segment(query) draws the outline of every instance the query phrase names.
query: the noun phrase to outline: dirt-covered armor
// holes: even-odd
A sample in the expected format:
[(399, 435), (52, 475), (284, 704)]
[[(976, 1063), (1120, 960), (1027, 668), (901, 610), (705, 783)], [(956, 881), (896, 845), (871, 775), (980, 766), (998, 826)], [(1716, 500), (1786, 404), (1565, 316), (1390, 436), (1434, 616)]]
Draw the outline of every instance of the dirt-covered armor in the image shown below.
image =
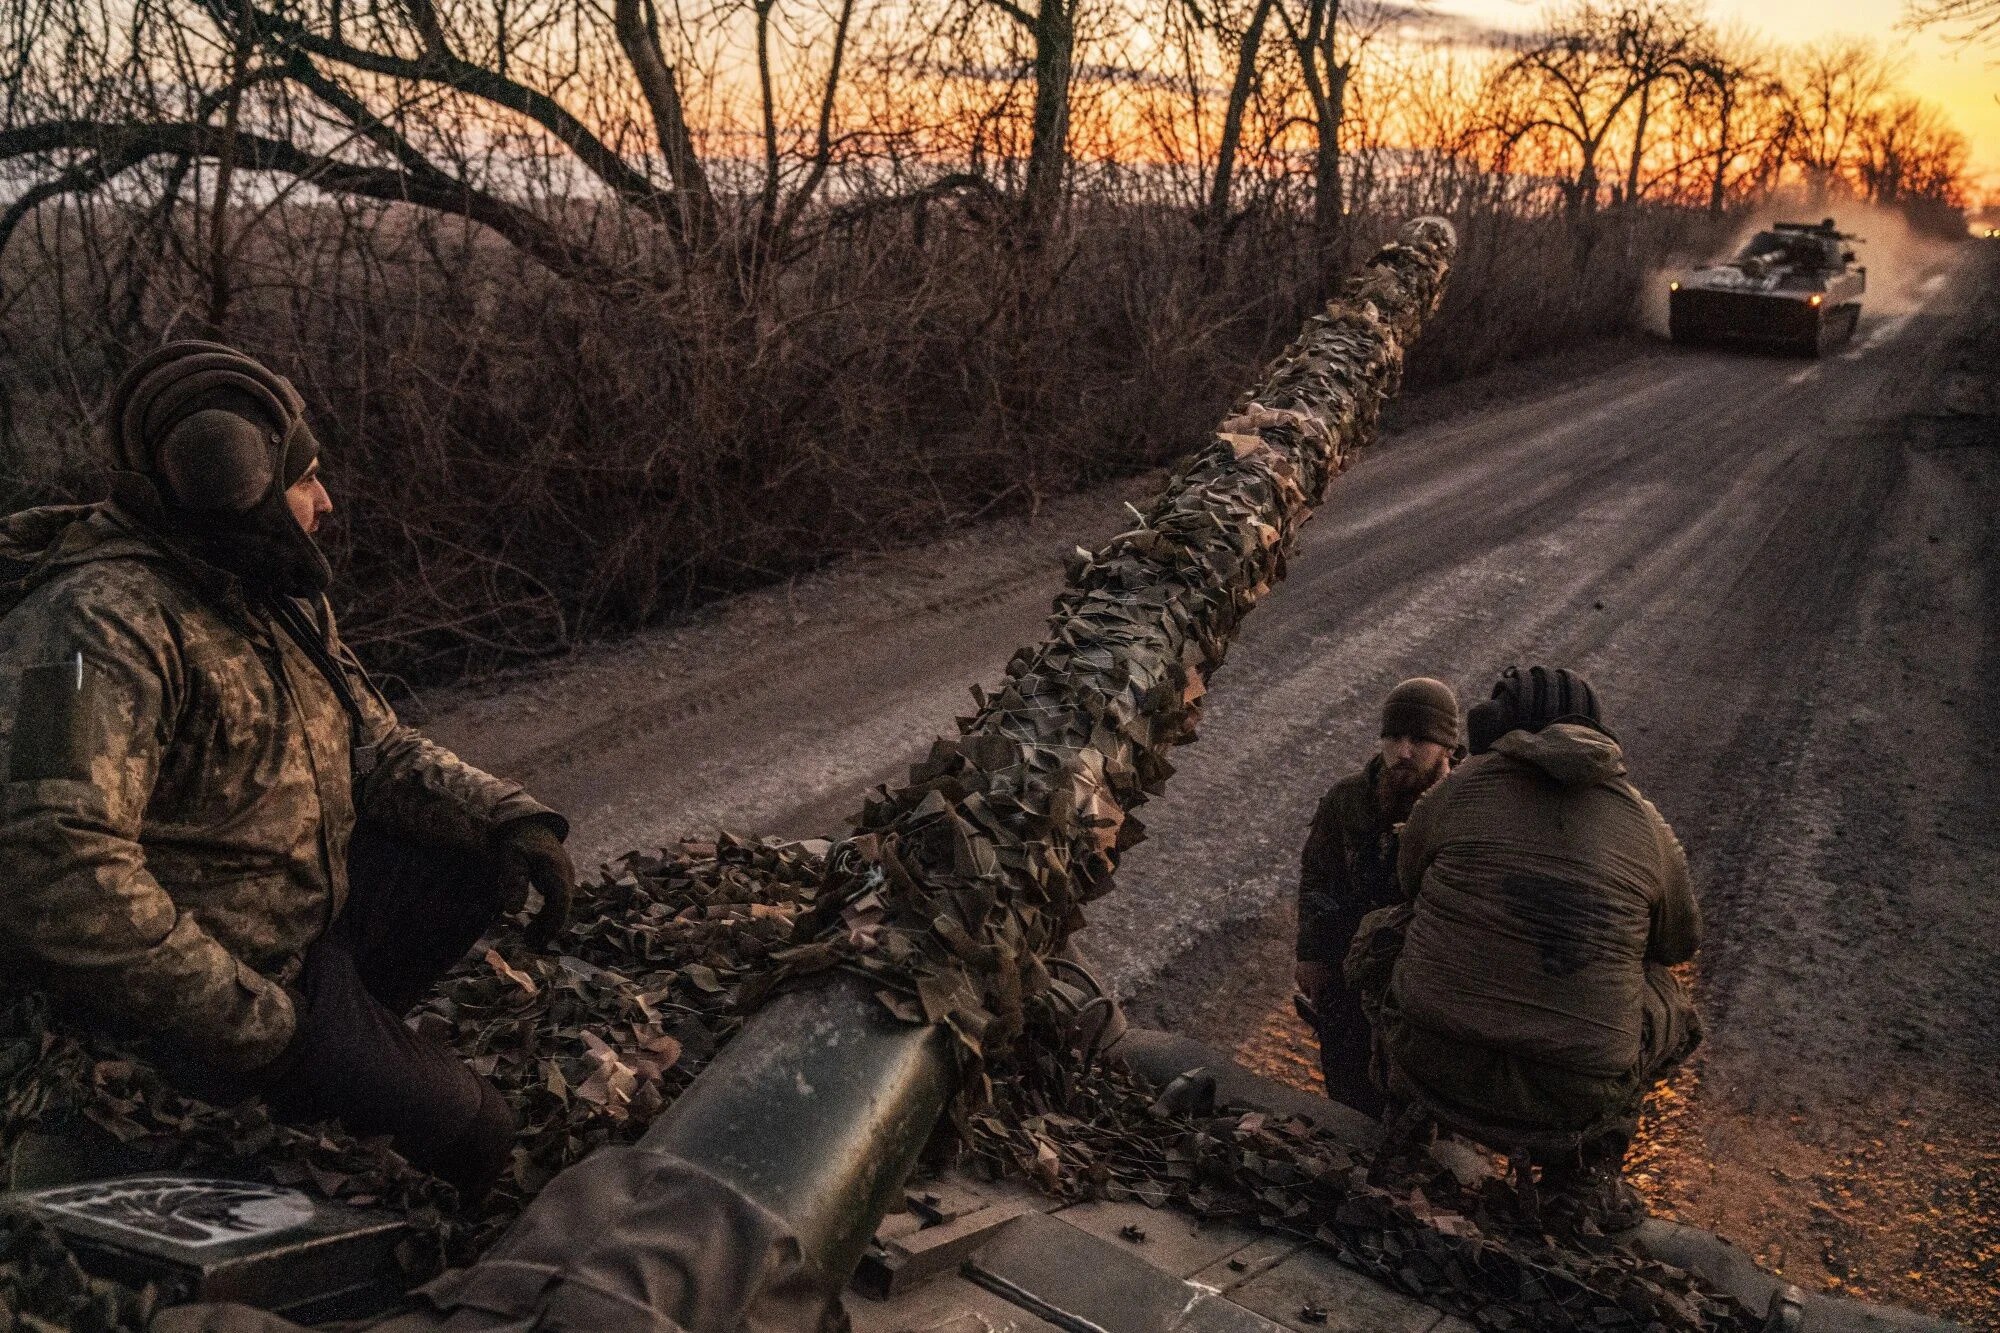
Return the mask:
[(1850, 245), (1861, 238), (1839, 231), (1831, 218), (1817, 224), (1780, 222), (1755, 234), (1733, 258), (1685, 273), (1669, 284), (1669, 333), (1675, 343), (1743, 341), (1774, 345), (1808, 356), (1820, 356), (1849, 339), (1858, 326), (1867, 274)]
[(402, 725), (341, 642), (325, 601), (291, 603), (323, 637), (358, 707), (354, 721), (319, 667), (233, 577), (176, 551), (109, 505), (31, 510), (0, 523), (0, 975), (82, 1006), (125, 1030), (163, 1039), (176, 1053), (225, 1071), (255, 1070), (276, 1058), (293, 1034), (293, 1005), (282, 987), (346, 903), (348, 844), (358, 816), (433, 845), (486, 855), (495, 828), (532, 815), (562, 822), (513, 783), (483, 773)]

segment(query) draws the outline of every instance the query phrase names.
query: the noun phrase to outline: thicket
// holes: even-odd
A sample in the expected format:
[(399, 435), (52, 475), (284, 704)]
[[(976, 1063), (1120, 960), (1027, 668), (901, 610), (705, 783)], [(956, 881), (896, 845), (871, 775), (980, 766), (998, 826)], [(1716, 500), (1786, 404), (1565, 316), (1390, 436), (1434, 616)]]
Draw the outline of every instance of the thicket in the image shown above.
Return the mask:
[(124, 364), (166, 336), (223, 336), (265, 357), (297, 381), (312, 407), (338, 511), (327, 534), (348, 631), (376, 663), (412, 679), (447, 679), (619, 632), (844, 553), (895, 545), (1174, 457), (1188, 449), (1350, 264), (1412, 213), (1451, 215), (1465, 241), (1447, 306), (1411, 359), (1411, 390), (1631, 329), (1641, 286), (1664, 265), (1709, 254), (1781, 185), (1953, 212), (1965, 148), (1934, 113), (1896, 92), (1887, 60), (1863, 46), (1826, 47), (1787, 66), (1676, 3), (1571, 4), (1525, 36), (1396, 31), (1408, 18), (1324, 0), (1234, 0), (1120, 11), (1121, 0), (766, 0), (664, 9), (647, 0), (276, 0), (0, 0), (0, 199), (0, 504), (92, 493), (101, 397)]
[[(421, 215), (375, 229), (365, 254), (343, 250), (334, 216), (315, 217), (297, 249), (268, 256), (270, 275), (313, 273), (313, 282), (249, 283), (229, 333), (292, 374), (310, 401), (337, 513), (324, 538), (343, 575), (338, 597), (354, 636), (390, 669), (433, 679), (563, 648), (581, 638), (629, 629), (727, 592), (788, 575), (842, 553), (908, 544), (990, 513), (1022, 510), (1081, 485), (1165, 463), (1191, 447), (1320, 295), (1307, 241), (1276, 227), (1247, 234), (1224, 266), (1205, 263), (1182, 217), (1154, 209), (1102, 209), (1072, 220), (1032, 269), (977, 228), (934, 221), (920, 239), (906, 219), (869, 225), (825, 249), (750, 328), (656, 292), (568, 284), (464, 227)], [(1581, 233), (1554, 219), (1464, 218), (1469, 242), (1449, 306), (1411, 361), (1411, 388), (1462, 378), (1515, 355), (1556, 349), (1626, 329), (1638, 285), (1674, 242), (1694, 251), (1710, 229), (1699, 219), (1655, 217)], [(9, 502), (90, 494), (100, 460), (95, 401), (120, 348), (81, 337), (55, 355), (10, 357)], [(1364, 245), (1396, 219), (1361, 215), (1353, 231)], [(66, 312), (49, 308), (32, 318), (62, 328)]]

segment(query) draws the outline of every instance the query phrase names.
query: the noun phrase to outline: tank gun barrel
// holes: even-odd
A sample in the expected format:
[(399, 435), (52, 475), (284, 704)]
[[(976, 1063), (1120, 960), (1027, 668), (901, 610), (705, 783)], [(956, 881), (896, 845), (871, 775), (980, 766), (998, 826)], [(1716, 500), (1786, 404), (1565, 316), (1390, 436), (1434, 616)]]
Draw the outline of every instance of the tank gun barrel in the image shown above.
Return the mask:
[(1073, 561), (1046, 638), (1010, 661), (1007, 680), (954, 740), (941, 740), (904, 788), (879, 794), (863, 819), (879, 870), (864, 883), (904, 882), (911, 900), (999, 885), (1013, 900), (984, 918), (984, 935), (960, 940), (942, 914), (923, 930), (936, 957), (976, 959), (965, 972), (929, 971), (952, 989), (918, 987), (928, 1023), (893, 1019), (863, 976), (849, 970), (779, 998), (757, 1015), (656, 1124), (639, 1146), (699, 1164), (787, 1221), (810, 1267), (835, 1288), (844, 1281), (935, 1125), (957, 1080), (951, 1055), (1011, 1029), (1005, 1005), (1065, 943), (1077, 904), (1106, 889), (1119, 851), (1138, 840), (1132, 809), (1167, 780), (1166, 749), (1193, 738), (1200, 697), (1242, 618), (1283, 577), (1285, 554), (1332, 479), (1372, 437), (1382, 404), (1398, 389), (1406, 349), (1440, 301), (1457, 238), (1442, 218), (1407, 223), (1300, 335), (1132, 529)]

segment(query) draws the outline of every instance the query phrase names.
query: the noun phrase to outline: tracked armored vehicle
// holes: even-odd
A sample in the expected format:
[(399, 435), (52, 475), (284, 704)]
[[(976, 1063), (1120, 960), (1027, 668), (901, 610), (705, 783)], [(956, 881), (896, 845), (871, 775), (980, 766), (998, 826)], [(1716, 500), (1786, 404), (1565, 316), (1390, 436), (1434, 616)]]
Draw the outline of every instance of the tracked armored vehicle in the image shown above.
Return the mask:
[(1735, 342), (1766, 346), (1810, 357), (1821, 356), (1852, 337), (1859, 320), (1867, 269), (1857, 264), (1852, 244), (1862, 238), (1839, 231), (1830, 217), (1819, 223), (1780, 222), (1757, 234), (1730, 260), (1698, 269), (1669, 284), (1669, 329), (1673, 341), (1680, 344)]

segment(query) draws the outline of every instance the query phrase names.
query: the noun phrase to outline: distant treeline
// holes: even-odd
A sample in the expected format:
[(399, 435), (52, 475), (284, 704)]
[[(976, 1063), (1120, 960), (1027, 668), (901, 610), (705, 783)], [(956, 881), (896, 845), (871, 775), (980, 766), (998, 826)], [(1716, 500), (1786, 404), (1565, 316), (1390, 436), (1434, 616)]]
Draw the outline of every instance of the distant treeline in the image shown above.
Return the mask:
[(1413, 386), (1629, 329), (1641, 283), (1666, 262), (1709, 254), (1777, 190), (1862, 197), (1962, 231), (1964, 140), (1895, 87), (1891, 62), (1863, 44), (1773, 53), (1677, 4), (1568, 5), (1527, 37), (1471, 32), (1389, 4), (1367, 10), (1333, 0), (1022, 0), (740, 0), (669, 11), (650, 0), (299, 0), (0, 0), (0, 53), (12, 72), (0, 126), (0, 502), (89, 491), (100, 397), (125, 362), (166, 335), (224, 336), (269, 357), (308, 393), (327, 453), (351, 631), (400, 672), (435, 679), (547, 653), (851, 551), (903, 543), (1181, 453), (1359, 255), (1408, 214), (1447, 212), (1468, 239), (1449, 305), (1411, 363)]

